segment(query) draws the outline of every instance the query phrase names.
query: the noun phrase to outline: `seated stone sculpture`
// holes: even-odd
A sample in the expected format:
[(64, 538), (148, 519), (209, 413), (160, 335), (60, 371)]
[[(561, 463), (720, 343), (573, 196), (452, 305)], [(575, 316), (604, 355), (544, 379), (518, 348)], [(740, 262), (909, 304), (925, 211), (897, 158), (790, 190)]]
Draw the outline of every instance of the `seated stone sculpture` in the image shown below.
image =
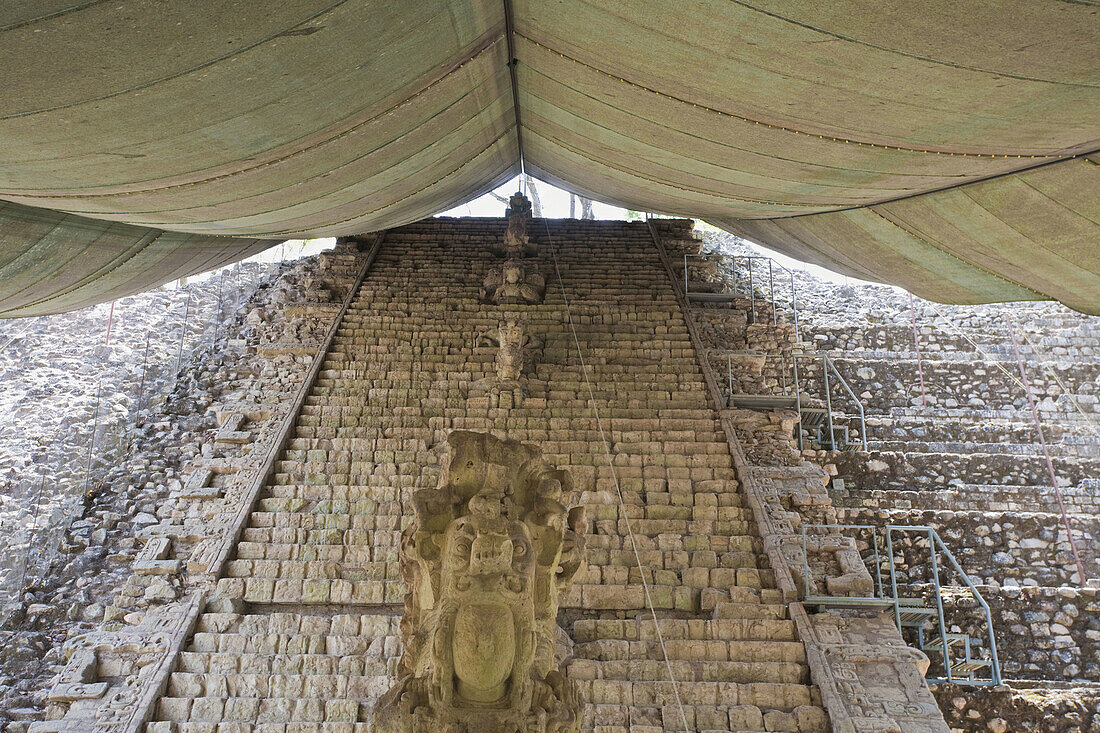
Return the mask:
[(402, 536), (401, 563), (407, 590), (401, 628), (404, 648), (396, 684), (379, 700), (374, 709), (373, 728), (377, 733), (565, 733), (579, 730), (580, 706), (575, 688), (564, 675), (555, 656), (558, 600), (584, 562), (582, 508), (565, 508), (573, 489), (569, 473), (547, 465), (536, 447), (482, 433), (455, 431), (448, 436), (448, 453), (437, 489), (418, 491), (413, 498), (415, 517)]
[(536, 304), (542, 302), (545, 291), (545, 280), (542, 275), (532, 269), (529, 272), (520, 259), (510, 259), (491, 269), (484, 280), (481, 290), (481, 298), (483, 302), (499, 304)]
[(542, 347), (541, 340), (527, 333), (522, 322), (514, 318), (505, 318), (495, 330), (480, 332), (475, 339), (475, 348), (491, 347), (496, 349), (495, 356), (494, 373), (476, 382), (470, 390), (469, 397), (488, 397), (490, 407), (510, 408), (522, 405), (530, 387), (537, 392), (546, 384), (525, 377), (525, 373), (534, 367)]

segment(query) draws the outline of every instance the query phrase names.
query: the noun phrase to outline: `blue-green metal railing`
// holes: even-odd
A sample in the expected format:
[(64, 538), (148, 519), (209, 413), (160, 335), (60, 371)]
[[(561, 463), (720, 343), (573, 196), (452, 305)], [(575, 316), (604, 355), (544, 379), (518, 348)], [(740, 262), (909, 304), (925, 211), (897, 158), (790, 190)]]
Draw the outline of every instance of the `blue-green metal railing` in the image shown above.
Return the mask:
[[(858, 410), (860, 425), (860, 438), (863, 452), (868, 450), (865, 410), (861, 401), (840, 373), (832, 359), (826, 353), (811, 353), (807, 354), (791, 354), (794, 365), (795, 391), (797, 402), (797, 407), (801, 413), (801, 394), (799, 382), (798, 362), (800, 359), (813, 361), (819, 359), (823, 360), (823, 388), (826, 404), (826, 415), (829, 444), (835, 446), (834, 422), (832, 404), (830, 371), (834, 376), (836, 380), (847, 393)], [(801, 430), (799, 440), (801, 449)]]
[[(895, 622), (900, 632), (906, 627), (916, 628), (918, 647), (923, 651), (938, 651), (942, 653), (944, 677), (928, 677), (929, 682), (947, 682), (956, 684), (993, 686), (1000, 685), (1001, 677), (991, 611), (976, 585), (958, 563), (935, 529), (924, 525), (886, 525), (884, 534), (889, 581), (889, 593), (884, 585), (879, 547), (879, 529), (872, 525), (828, 524), (804, 524), (802, 528), (802, 566), (804, 601), (807, 605), (859, 608), (892, 608)], [(807, 538), (810, 531), (817, 529), (838, 537), (843, 529), (870, 532), (875, 574), (872, 596), (836, 596), (812, 594)], [(970, 658), (970, 634), (948, 634), (943, 603), (943, 589), (938, 558), (941, 554), (958, 575), (961, 581), (984, 613), (990, 659), (974, 661)], [(935, 603), (934, 609), (926, 609), (912, 604), (915, 599), (899, 597), (894, 544), (895, 535), (921, 535), (928, 541), (931, 574)], [(964, 643), (963, 678), (953, 673), (958, 661), (952, 662), (951, 649), (959, 640)], [(930, 621), (934, 615), (938, 641), (925, 642), (923, 611)], [(972, 673), (987, 666), (990, 671), (990, 679), (974, 679)], [(917, 622), (904, 620), (907, 613), (916, 618)]]
[[(756, 288), (754, 284), (754, 263), (761, 260), (767, 262), (768, 294), (771, 299), (773, 326), (778, 326), (778, 310), (776, 306), (778, 302), (775, 293), (776, 268), (786, 273), (789, 284), (792, 325), (796, 343), (800, 340), (799, 331), (797, 302), (794, 271), (768, 257), (759, 255), (725, 255), (731, 258), (735, 273), (738, 261), (745, 260), (748, 264), (748, 297), (750, 301), (751, 322), (756, 323)], [(690, 297), (688, 273), (688, 253), (683, 257), (684, 291), (685, 297)], [(767, 301), (762, 296), (761, 301)], [(694, 256), (705, 257), (701, 254)]]

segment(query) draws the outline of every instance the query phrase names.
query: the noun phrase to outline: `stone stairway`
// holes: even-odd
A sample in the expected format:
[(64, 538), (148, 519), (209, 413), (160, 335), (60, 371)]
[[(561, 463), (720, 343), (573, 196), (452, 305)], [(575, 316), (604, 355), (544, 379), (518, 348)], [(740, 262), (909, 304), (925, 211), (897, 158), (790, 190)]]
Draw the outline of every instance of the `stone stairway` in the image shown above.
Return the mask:
[[(782, 604), (724, 604), (755, 607), (719, 610), (718, 619), (673, 619), (583, 620), (574, 625), (576, 659), (570, 670), (590, 699), (606, 700), (587, 709), (592, 726), (600, 729), (675, 730), (683, 727), (677, 695), (689, 724), (699, 730), (734, 731), (788, 730), (829, 731), (828, 722), (808, 681), (804, 649)], [(675, 691), (668, 679), (665, 654), (677, 682)]]
[[(547, 461), (571, 472), (579, 499), (588, 509), (587, 565), (561, 603), (563, 623), (574, 642), (569, 674), (582, 683), (586, 730), (626, 731), (694, 730), (826, 732), (827, 718), (763, 552), (752, 514), (744, 507), (727, 441), (712, 407), (677, 300), (643, 223), (550, 222), (550, 230), (587, 372), (581, 365), (546, 240), (536, 261), (550, 283), (542, 304), (508, 306), (532, 338), (523, 401), (509, 409), (494, 407), (480, 386), (494, 374), (495, 349), (481, 345), (481, 335), (496, 331), (502, 309), (480, 303), (478, 292), (504, 228), (500, 220), (430, 220), (391, 231), (338, 330), (269, 485), (261, 492), (205, 615), (182, 653), (150, 732), (365, 731), (374, 699), (387, 687), (400, 652), (396, 624), (403, 593), (397, 550), (413, 490), (435, 486), (440, 466), (435, 450), (452, 429), (480, 430), (539, 444)], [(658, 616), (669, 664), (654, 645), (653, 612)]]

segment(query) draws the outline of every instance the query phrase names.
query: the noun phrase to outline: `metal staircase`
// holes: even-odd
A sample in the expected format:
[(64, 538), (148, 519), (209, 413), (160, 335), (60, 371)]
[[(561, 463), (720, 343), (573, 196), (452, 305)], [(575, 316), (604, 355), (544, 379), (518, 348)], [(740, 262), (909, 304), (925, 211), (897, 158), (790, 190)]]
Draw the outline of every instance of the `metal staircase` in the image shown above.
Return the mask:
[[(935, 529), (928, 526), (887, 525), (882, 535), (876, 527), (869, 525), (818, 524), (802, 526), (802, 570), (804, 605), (819, 609), (892, 609), (897, 627), (906, 641), (927, 654), (932, 663), (927, 678), (930, 683), (946, 682), (966, 685), (991, 686), (1000, 685), (1001, 676), (990, 609), (971, 579), (962, 569)], [(869, 596), (827, 595), (816, 591), (809, 559), (808, 538), (848, 536), (858, 533), (863, 539), (863, 561), (871, 571), (873, 594)], [(930, 582), (919, 595), (900, 595), (895, 550), (896, 538), (912, 534), (928, 543), (928, 575)], [(944, 598), (966, 592), (976, 601), (981, 613), (979, 622), (986, 630), (984, 638), (978, 639), (967, 633), (948, 629), (950, 622), (962, 622), (957, 613), (950, 618), (945, 615)], [(941, 581), (941, 561), (946, 561), (944, 571), (950, 570), (961, 585), (944, 585)], [(883, 577), (884, 565), (887, 577)]]
[[(685, 253), (683, 259), (683, 290), (688, 303), (718, 303), (731, 302), (739, 298), (748, 299), (750, 307), (747, 323), (752, 324), (757, 323), (757, 300), (771, 304), (773, 325), (778, 325), (778, 306), (780, 302), (776, 289), (777, 270), (781, 271), (778, 276), (780, 280), (786, 279), (789, 283), (789, 305), (795, 336), (798, 341), (798, 312), (795, 288), (795, 272), (772, 259), (761, 255), (728, 255), (732, 261), (734, 274), (741, 275), (737, 264), (744, 261), (747, 266), (747, 284), (739, 278), (733, 292), (721, 292), (714, 283), (688, 280), (689, 256), (705, 261), (706, 257), (702, 254), (690, 255)], [(763, 275), (757, 271), (766, 268), (767, 276), (766, 296), (757, 292), (765, 289)]]
[[(865, 411), (862, 402), (826, 354), (792, 354), (783, 364), (780, 394), (752, 394), (735, 392), (733, 386), (733, 357), (749, 355), (767, 359), (784, 358), (780, 355), (730, 351), (726, 352), (710, 352), (714, 355), (727, 357), (727, 389), (725, 405), (732, 408), (756, 410), (785, 409), (793, 410), (799, 413), (798, 439), (800, 449), (804, 447), (802, 433), (808, 433), (814, 446), (824, 450), (867, 450)], [(803, 383), (799, 365), (802, 361), (822, 361), (823, 369), (823, 398), (813, 398), (802, 391)], [(833, 410), (833, 392), (838, 385), (847, 394), (857, 410), (857, 414), (847, 415)], [(858, 425), (849, 424), (858, 420)]]
[[(732, 357), (735, 353), (742, 355), (747, 352), (726, 352), (728, 359), (729, 388), (725, 406), (751, 410), (792, 409), (799, 413), (798, 444), (803, 449), (803, 431), (808, 432), (814, 445), (823, 450), (867, 450), (865, 414), (862, 402), (825, 353), (792, 353), (782, 369), (782, 393), (777, 395), (757, 394), (735, 394), (733, 390)], [(722, 292), (720, 285), (703, 280), (690, 280), (689, 257), (705, 263), (706, 257), (700, 254), (692, 255), (685, 253), (683, 257), (683, 293), (689, 303), (708, 304), (731, 303), (739, 299), (749, 300), (748, 324), (757, 323), (757, 300), (770, 304), (773, 326), (778, 324), (781, 299), (776, 297), (777, 269), (781, 280), (789, 281), (789, 301), (783, 305), (789, 308), (796, 344), (801, 344), (794, 272), (768, 257), (753, 255), (731, 255), (734, 274), (741, 275), (738, 263), (746, 262), (747, 281), (740, 277), (733, 292)], [(823, 399), (825, 407), (805, 403), (799, 374), (800, 362), (823, 360)], [(857, 416), (837, 414), (832, 407), (832, 391), (838, 383), (858, 410), (858, 432), (853, 441), (854, 428), (838, 421), (853, 422)], [(755, 354), (766, 359), (779, 355)], [(766, 265), (766, 281), (760, 276)], [(765, 291), (767, 295), (759, 295), (758, 290)], [(748, 289), (740, 290), (743, 283)]]

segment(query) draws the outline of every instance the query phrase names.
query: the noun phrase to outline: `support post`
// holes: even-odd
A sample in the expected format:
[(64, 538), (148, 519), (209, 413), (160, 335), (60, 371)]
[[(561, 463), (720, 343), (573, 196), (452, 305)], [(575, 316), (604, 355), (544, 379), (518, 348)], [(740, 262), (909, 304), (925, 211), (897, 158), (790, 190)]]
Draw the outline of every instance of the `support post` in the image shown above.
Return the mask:
[(768, 262), (769, 298), (771, 299), (773, 315), (773, 327), (777, 327), (778, 322), (775, 293), (774, 288), (774, 272), (773, 263), (770, 258)]
[(827, 411), (826, 414), (829, 444), (834, 451), (836, 449), (834, 428), (831, 404), (831, 391), (829, 375), (829, 359), (827, 355), (823, 355), (823, 380)]
[(749, 270), (749, 291), (750, 297), (751, 319), (752, 324), (756, 324), (755, 293), (753, 279), (753, 267), (754, 257), (748, 257), (747, 259)]

